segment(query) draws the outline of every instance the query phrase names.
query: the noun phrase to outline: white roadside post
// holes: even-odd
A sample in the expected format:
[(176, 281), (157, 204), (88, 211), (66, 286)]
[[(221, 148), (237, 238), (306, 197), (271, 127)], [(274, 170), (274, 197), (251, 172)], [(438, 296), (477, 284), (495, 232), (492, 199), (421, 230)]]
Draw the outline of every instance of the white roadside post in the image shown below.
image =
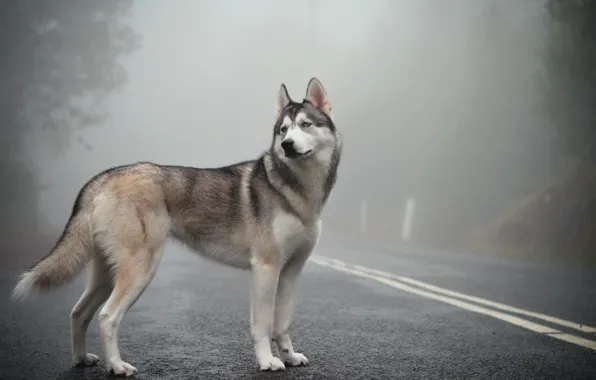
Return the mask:
[(414, 217), (415, 209), (415, 200), (412, 198), (410, 198), (406, 201), (404, 214), (402, 224), (402, 228), (401, 233), (402, 241), (407, 242), (410, 240), (412, 233), (412, 229)]
[(365, 198), (364, 197), (361, 201), (360, 214), (360, 231), (362, 234), (366, 233), (367, 227), (367, 203)]

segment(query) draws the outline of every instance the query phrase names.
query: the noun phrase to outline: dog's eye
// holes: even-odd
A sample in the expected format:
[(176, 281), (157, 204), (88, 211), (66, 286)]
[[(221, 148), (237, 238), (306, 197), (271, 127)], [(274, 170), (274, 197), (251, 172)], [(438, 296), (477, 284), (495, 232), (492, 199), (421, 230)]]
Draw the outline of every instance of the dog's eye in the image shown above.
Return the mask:
[(288, 129), (288, 127), (286, 126), (282, 126), (280, 129), (280, 133), (285, 133)]
[(304, 128), (310, 127), (313, 124), (309, 122), (304, 122), (300, 125)]

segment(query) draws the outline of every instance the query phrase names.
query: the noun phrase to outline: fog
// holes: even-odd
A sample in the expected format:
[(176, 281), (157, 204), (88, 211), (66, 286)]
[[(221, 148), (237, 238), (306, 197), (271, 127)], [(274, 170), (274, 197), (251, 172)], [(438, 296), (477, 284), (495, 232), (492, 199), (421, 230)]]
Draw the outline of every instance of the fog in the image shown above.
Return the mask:
[[(405, 202), (410, 197), (417, 201), (411, 244), (432, 249), (461, 247), (478, 228), (487, 225), (513, 202), (538, 190), (569, 167), (570, 161), (553, 149), (553, 131), (546, 128), (543, 98), (544, 50), (548, 35), (543, 1), (428, 1), (349, 1), (329, 0), (298, 2), (265, 0), (220, 2), (188, 0), (166, 1), (134, 1), (128, 23), (141, 38), (138, 50), (120, 58), (128, 80), (106, 98), (104, 109), (109, 116), (102, 124), (75, 133), (85, 141), (58, 150), (52, 142), (52, 131), (33, 131), (28, 138), (29, 151), (38, 167), (43, 190), (38, 193), (41, 227), (44, 233), (55, 234), (63, 227), (78, 189), (95, 173), (111, 166), (140, 161), (208, 167), (220, 166), (256, 157), (269, 146), (274, 122), (276, 94), (280, 84), (285, 82), (293, 99), (302, 99), (309, 78), (318, 76), (328, 92), (336, 121), (345, 142), (337, 187), (324, 214), (325, 232), (338, 237), (358, 237), (398, 244)], [(362, 199), (367, 201), (367, 231), (358, 232)]]

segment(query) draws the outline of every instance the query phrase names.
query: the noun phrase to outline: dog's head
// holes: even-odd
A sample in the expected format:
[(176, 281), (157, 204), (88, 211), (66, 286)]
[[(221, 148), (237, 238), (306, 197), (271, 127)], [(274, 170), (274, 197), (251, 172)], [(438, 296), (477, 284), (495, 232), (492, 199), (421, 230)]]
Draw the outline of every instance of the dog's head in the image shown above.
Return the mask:
[(276, 121), (274, 128), (274, 136), (272, 149), (275, 154), (286, 162), (310, 158), (326, 152), (332, 153), (338, 142), (338, 136), (331, 112), (331, 107), (326, 92), (318, 79), (312, 78), (308, 84), (304, 100), (299, 103), (292, 100), (289, 95), (286, 87), (283, 83), (278, 91)]

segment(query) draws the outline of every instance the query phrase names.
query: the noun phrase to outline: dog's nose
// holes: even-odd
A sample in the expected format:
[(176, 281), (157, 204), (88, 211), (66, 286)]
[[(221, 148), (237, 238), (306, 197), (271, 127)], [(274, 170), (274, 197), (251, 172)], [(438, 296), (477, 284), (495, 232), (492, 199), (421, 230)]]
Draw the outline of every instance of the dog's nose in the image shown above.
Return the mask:
[(282, 149), (285, 151), (293, 150), (294, 146), (294, 141), (291, 139), (285, 139), (281, 144)]

